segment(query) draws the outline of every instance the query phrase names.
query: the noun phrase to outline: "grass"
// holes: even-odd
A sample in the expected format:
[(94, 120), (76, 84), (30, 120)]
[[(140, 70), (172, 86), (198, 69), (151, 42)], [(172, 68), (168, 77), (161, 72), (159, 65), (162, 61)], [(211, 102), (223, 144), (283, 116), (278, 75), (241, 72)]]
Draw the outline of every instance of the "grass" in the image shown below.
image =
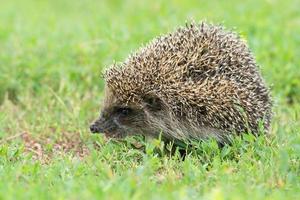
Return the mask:
[[(7, 1), (0, 0), (0, 17), (0, 199), (200, 199), (298, 199), (300, 192), (300, 74), (299, 65), (300, 25), (299, 0), (240, 1), (152, 1), (98, 1), (92, 0), (82, 1), (54, 0), (50, 1), (18, 0)], [(266, 82), (271, 86), (275, 104), (271, 133), (269, 137), (262, 136), (256, 139), (250, 136), (243, 139), (235, 137), (233, 145), (219, 149), (214, 141), (197, 144), (183, 162), (177, 153), (172, 156), (165, 152), (158, 156), (153, 149), (164, 144), (159, 141), (153, 141), (145, 144), (146, 148), (145, 152), (131, 146), (136, 141), (131, 137), (124, 142), (108, 141), (101, 135), (90, 135), (88, 128), (89, 124), (98, 114), (104, 84), (100, 77), (101, 70), (115, 61), (122, 61), (132, 51), (156, 36), (173, 30), (189, 19), (200, 20), (204, 19), (236, 29), (248, 43), (257, 59)]]

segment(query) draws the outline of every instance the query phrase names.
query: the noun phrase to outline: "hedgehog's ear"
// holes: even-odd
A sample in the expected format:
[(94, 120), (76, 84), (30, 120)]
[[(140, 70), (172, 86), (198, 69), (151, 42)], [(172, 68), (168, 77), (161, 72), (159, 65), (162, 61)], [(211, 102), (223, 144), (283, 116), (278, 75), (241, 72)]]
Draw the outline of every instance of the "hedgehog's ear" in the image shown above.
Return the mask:
[(152, 111), (158, 111), (162, 109), (162, 103), (161, 99), (159, 99), (156, 95), (148, 94), (143, 97), (144, 105), (146, 108)]

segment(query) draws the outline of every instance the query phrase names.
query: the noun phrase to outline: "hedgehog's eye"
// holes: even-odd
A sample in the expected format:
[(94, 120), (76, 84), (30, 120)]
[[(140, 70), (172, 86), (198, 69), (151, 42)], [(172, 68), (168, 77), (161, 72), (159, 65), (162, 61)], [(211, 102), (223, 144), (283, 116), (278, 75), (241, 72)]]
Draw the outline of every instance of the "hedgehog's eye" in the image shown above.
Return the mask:
[(117, 113), (123, 116), (126, 116), (130, 114), (132, 110), (130, 108), (124, 107), (126, 108), (119, 108), (117, 109)]

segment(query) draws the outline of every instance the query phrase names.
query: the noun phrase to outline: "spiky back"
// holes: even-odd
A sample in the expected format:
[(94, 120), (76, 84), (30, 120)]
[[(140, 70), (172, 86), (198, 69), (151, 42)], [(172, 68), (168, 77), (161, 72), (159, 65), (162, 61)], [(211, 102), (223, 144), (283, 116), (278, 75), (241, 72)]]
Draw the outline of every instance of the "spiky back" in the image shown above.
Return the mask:
[(268, 91), (259, 73), (254, 59), (246, 44), (234, 33), (225, 30), (221, 27), (205, 23), (200, 24), (189, 24), (178, 29), (174, 32), (164, 36), (158, 37), (132, 55), (123, 63), (113, 66), (105, 72), (105, 78), (108, 87), (113, 91), (120, 101), (126, 103), (130, 102), (141, 103), (142, 97), (148, 94), (153, 94), (157, 96), (167, 105), (169, 109), (176, 117), (185, 119), (194, 123), (215, 128), (221, 128), (225, 130), (240, 132), (250, 130), (257, 133), (258, 124), (261, 119), (266, 129), (268, 128), (271, 113), (269, 96)]

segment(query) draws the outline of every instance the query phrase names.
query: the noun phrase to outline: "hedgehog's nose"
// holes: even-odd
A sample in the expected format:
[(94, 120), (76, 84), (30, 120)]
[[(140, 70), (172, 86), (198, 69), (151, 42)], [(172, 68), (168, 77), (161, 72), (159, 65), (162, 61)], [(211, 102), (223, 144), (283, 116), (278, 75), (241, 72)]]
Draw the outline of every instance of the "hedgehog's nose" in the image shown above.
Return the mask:
[(90, 125), (90, 129), (91, 133), (96, 133), (97, 131), (97, 126), (95, 124), (91, 124), (93, 125)]
[(96, 125), (95, 123), (90, 126), (90, 131), (93, 133), (99, 133), (103, 132), (103, 129), (98, 126), (97, 127), (97, 123)]

